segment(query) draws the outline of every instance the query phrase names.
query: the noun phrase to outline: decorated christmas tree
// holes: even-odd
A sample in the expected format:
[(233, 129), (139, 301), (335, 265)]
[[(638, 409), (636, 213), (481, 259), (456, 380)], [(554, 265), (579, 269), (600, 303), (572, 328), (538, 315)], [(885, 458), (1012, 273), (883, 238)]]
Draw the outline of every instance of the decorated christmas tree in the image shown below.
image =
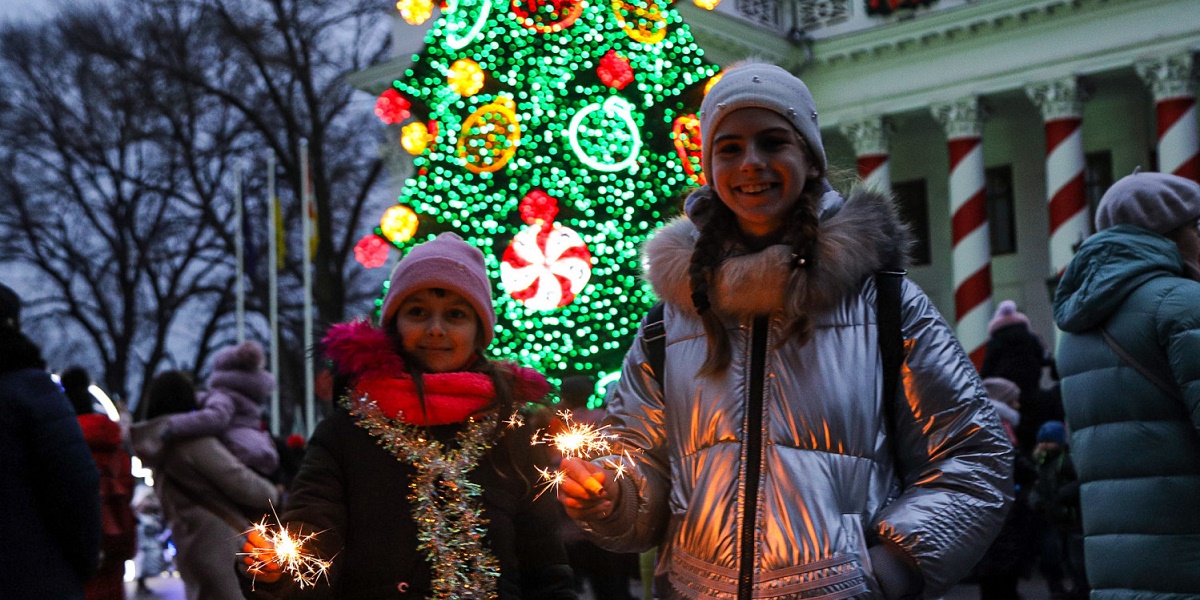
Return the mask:
[[(377, 101), (376, 112), (384, 122), (398, 126), (403, 147), (414, 155), (415, 175), (407, 181), (397, 206), (390, 208), (374, 238), (363, 242), (363, 255), (379, 257), (383, 239), (402, 251), (443, 231), (453, 231), (483, 251), (498, 287), (496, 303), (499, 320), (492, 355), (536, 367), (556, 376), (575, 371), (601, 376), (617, 372), (641, 318), (656, 298), (640, 278), (639, 248), (655, 227), (678, 212), (683, 192), (701, 183), (697, 106), (717, 67), (705, 61), (688, 28), (665, 0), (585, 2), (581, 0), (448, 0), (427, 34), (425, 50)], [(408, 22), (420, 25), (434, 10), (428, 0), (405, 0), (396, 5)]]

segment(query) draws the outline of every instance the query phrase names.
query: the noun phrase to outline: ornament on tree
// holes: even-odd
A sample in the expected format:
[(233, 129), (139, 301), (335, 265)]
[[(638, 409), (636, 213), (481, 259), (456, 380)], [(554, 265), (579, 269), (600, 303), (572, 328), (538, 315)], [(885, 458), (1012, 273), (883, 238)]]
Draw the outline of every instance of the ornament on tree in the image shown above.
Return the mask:
[(512, 11), (522, 26), (543, 34), (551, 34), (560, 32), (572, 26), (583, 12), (585, 2), (581, 0), (511, 0)]
[(706, 10), (712, 11), (720, 4), (721, 0), (694, 0), (694, 3), (696, 6)]
[(432, 12), (433, 4), (432, 0), (399, 0), (396, 4), (396, 8), (400, 13), (402, 18), (408, 23), (412, 25), (421, 25), (432, 16)]
[(475, 95), (484, 86), (485, 75), (483, 70), (476, 61), (469, 59), (458, 59), (450, 66), (447, 81), (448, 87), (453, 91), (461, 96), (468, 97)]
[(385, 264), (388, 256), (389, 248), (389, 244), (377, 235), (372, 233), (365, 236), (358, 241), (354, 248), (355, 259), (366, 268), (376, 268)]
[(411, 239), (415, 234), (418, 228), (419, 220), (415, 212), (409, 207), (402, 205), (394, 205), (386, 210), (380, 221), (380, 233), (394, 244), (399, 245)]
[(610, 49), (601, 59), (597, 68), (597, 74), (604, 84), (617, 90), (621, 90), (634, 80), (634, 75), (628, 59), (617, 54), (615, 50)]
[(465, 168), (474, 173), (494, 172), (504, 167), (515, 153), (521, 134), (521, 130), (515, 111), (515, 103), (509, 98), (501, 96), (494, 101), (480, 108), (467, 118), (460, 132), (457, 148), (457, 156), (464, 161)]
[(492, 9), (493, 2), (498, 0), (484, 0), (478, 1), (478, 13), (473, 13), (474, 5), (460, 11), (460, 0), (447, 0), (442, 11), (446, 18), (445, 40), (448, 47), (453, 50), (461, 50), (479, 38), (488, 22)]
[(701, 169), (702, 159), (700, 121), (695, 114), (680, 115), (674, 120), (672, 134), (673, 144), (686, 174), (696, 184), (701, 186), (706, 185), (706, 178)]
[(665, 38), (667, 31), (667, 22), (660, 5), (659, 0), (640, 0), (636, 2), (630, 2), (626, 0), (612, 0), (612, 10), (618, 24), (631, 39), (646, 44), (657, 44)]
[(393, 88), (389, 88), (379, 95), (376, 102), (374, 112), (381, 121), (389, 125), (399, 123), (411, 116), (411, 103)]
[[(568, 141), (579, 160), (592, 169), (607, 172), (614, 172), (626, 169), (636, 170), (642, 145), (642, 136), (633, 114), (633, 105), (620, 96), (611, 96), (601, 104), (593, 103), (578, 111), (569, 124)], [(588, 149), (583, 146), (583, 140), (588, 141)], [(625, 159), (616, 160), (624, 152)], [(594, 113), (603, 119), (591, 117)]]
[(569, 305), (586, 285), (591, 275), (591, 254), (581, 236), (573, 230), (552, 221), (558, 210), (557, 201), (542, 190), (532, 190), (522, 199), (518, 207), (523, 221), (529, 225), (519, 231), (505, 251), (500, 266), (501, 282), (505, 290), (529, 309), (543, 311), (553, 310)]
[(423, 153), (433, 141), (433, 137), (430, 133), (429, 127), (423, 122), (417, 121), (404, 126), (401, 131), (401, 145), (406, 151), (415, 156)]

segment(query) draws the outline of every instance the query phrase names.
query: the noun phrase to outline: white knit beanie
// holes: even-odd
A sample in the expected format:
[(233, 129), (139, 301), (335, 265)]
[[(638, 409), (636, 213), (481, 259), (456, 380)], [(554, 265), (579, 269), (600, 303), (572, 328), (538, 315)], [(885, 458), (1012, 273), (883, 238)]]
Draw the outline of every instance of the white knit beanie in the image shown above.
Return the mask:
[(807, 87), (801, 80), (782, 68), (775, 65), (757, 62), (742, 62), (731, 66), (705, 96), (701, 106), (702, 166), (705, 173), (710, 173), (713, 134), (721, 119), (741, 108), (763, 108), (777, 113), (789, 121), (805, 141), (812, 152), (812, 158), (823, 173), (826, 169), (826, 158), (817, 118), (815, 103)]

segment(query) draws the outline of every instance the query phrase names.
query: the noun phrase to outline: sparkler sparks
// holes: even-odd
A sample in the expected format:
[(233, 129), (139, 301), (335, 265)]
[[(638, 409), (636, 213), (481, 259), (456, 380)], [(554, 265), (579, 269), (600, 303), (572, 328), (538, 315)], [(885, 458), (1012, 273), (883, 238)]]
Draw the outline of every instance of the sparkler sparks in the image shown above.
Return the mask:
[(324, 577), (328, 583), (328, 571), (332, 563), (331, 559), (323, 559), (305, 552), (304, 546), (320, 533), (312, 533), (301, 536), (292, 533), (279, 520), (275, 514), (275, 523), (269, 523), (266, 516), (244, 533), (248, 535), (249, 540), (256, 540), (250, 533), (256, 533), (263, 543), (260, 548), (255, 541), (252, 551), (238, 554), (251, 557), (253, 561), (248, 565), (251, 571), (264, 570), (272, 564), (291, 575), (301, 588), (314, 587), (318, 579)]
[[(611, 452), (614, 436), (606, 432), (608, 426), (598, 426), (574, 421), (570, 411), (564, 410), (557, 413), (562, 423), (562, 428), (556, 433), (539, 432), (533, 439), (533, 444), (544, 443), (550, 445), (565, 458), (587, 459), (594, 456), (604, 455)], [(538, 468), (543, 488), (538, 496), (552, 489), (556, 489), (565, 479), (565, 471)], [(606, 461), (606, 466), (615, 470), (615, 476), (618, 480), (626, 474), (626, 467), (622, 464)]]

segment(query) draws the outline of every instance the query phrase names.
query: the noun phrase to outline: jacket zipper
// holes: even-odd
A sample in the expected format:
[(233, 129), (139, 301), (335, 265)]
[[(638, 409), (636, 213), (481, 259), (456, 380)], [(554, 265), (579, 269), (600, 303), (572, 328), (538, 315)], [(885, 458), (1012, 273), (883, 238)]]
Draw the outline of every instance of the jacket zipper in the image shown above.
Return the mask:
[(758, 492), (761, 474), (762, 438), (762, 418), (767, 340), (769, 316), (755, 316), (752, 327), (749, 395), (748, 401), (745, 438), (746, 450), (745, 456), (746, 466), (741, 530), (738, 591), (738, 600), (751, 600), (753, 590)]

